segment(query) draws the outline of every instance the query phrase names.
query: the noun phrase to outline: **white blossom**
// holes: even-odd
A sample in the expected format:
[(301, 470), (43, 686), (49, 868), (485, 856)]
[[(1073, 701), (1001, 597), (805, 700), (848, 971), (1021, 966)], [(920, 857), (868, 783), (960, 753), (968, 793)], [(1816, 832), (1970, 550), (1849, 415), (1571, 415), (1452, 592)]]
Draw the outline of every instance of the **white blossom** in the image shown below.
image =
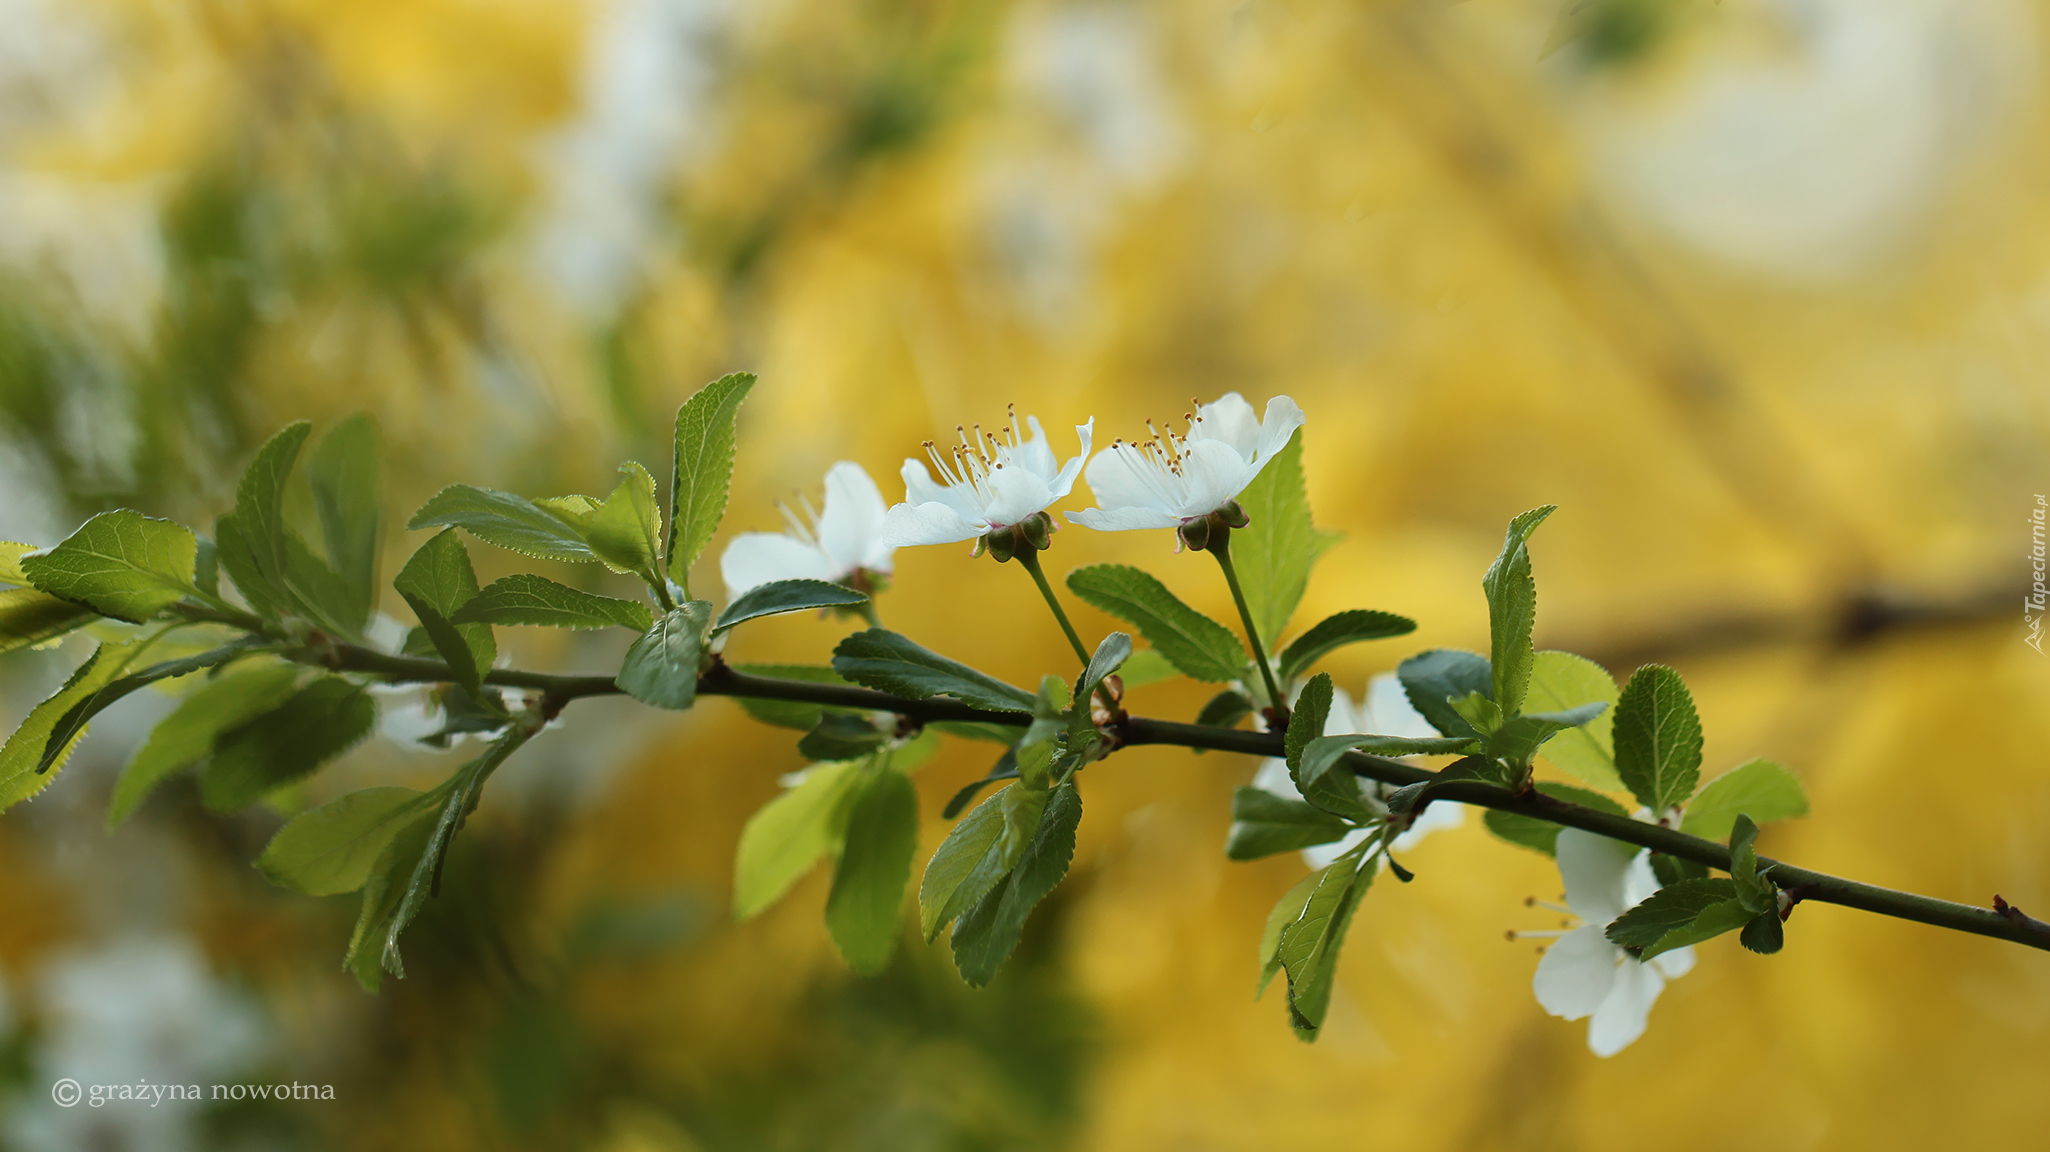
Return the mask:
[(959, 429), (961, 443), (945, 451), (927, 441), (927, 454), (940, 478), (937, 483), (923, 462), (907, 458), (901, 472), (907, 491), (906, 501), (889, 508), (882, 537), (891, 546), (942, 544), (974, 539), (1023, 522), (1069, 494), (1092, 448), (1093, 420), (1076, 427), (1081, 452), (1060, 463), (1036, 417), (1026, 417), (1027, 434), (1021, 434), (1014, 408), (1001, 436)]
[(1667, 981), (1691, 971), (1695, 961), (1692, 947), (1674, 949), (1642, 963), (1606, 938), (1605, 929), (1628, 909), (1653, 894), (1659, 887), (1643, 851), (1615, 840), (1571, 828), (1559, 831), (1555, 855), (1565, 887), (1568, 907), (1583, 925), (1561, 934), (1539, 962), (1533, 984), (1536, 997), (1547, 1012), (1571, 1021), (1591, 1016), (1587, 1045), (1596, 1056), (1612, 1056), (1636, 1040), (1645, 1030), (1649, 1012)]
[(788, 527), (784, 533), (747, 532), (734, 537), (721, 555), (720, 567), (730, 600), (761, 584), (790, 579), (812, 579), (840, 583), (856, 581), (862, 572), (889, 575), (895, 548), (883, 538), (886, 507), (878, 486), (858, 462), (839, 461), (826, 473), (824, 511), (813, 511), (808, 501), (801, 501), (805, 520), (786, 506), (782, 508)]
[(1153, 430), (1150, 440), (1134, 443), (1119, 440), (1091, 460), (1085, 475), (1099, 507), (1067, 515), (1073, 523), (1104, 531), (1178, 527), (1225, 508), (1250, 484), (1306, 421), (1303, 412), (1288, 395), (1270, 398), (1263, 418), (1256, 418), (1251, 405), (1235, 392), (1200, 407), (1190, 419), (1186, 435)]

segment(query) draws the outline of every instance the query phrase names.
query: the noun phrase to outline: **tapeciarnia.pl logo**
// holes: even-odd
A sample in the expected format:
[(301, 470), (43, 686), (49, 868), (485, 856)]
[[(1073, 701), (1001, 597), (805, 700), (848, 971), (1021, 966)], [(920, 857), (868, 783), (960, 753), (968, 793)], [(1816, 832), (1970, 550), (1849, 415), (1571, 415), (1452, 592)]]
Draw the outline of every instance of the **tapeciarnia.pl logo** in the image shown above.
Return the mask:
[(2031, 541), (2029, 559), (2033, 576), (2032, 585), (2025, 599), (2024, 621), (2027, 631), (2023, 641), (2041, 654), (2046, 654), (2043, 646), (2046, 608), (2050, 608), (2050, 588), (2046, 588), (2046, 569), (2050, 569), (2050, 558), (2046, 556), (2046, 507), (2046, 495), (2035, 494), (2035, 505), (2030, 511)]

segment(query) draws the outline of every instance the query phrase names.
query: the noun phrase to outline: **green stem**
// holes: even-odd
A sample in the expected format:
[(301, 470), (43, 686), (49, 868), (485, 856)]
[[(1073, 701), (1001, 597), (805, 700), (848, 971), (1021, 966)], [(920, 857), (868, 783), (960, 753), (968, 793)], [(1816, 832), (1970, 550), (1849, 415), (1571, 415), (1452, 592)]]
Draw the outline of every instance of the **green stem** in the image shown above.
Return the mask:
[[(1036, 549), (1028, 547), (1016, 553), (1015, 558), (1031, 575), (1045, 600), (1055, 616), (1083, 667), (1086, 671), (1092, 657), (1059, 602), (1039, 562)], [(1121, 714), (1120, 706), (1108, 687), (1098, 684), (1095, 694), (1112, 716)]]
[(1207, 550), (1214, 556), (1222, 571), (1241, 619), (1255, 663), (1259, 670), (1271, 704), (1278, 717), (1285, 718), (1288, 712), (1287, 699), (1276, 682), (1228, 550), (1228, 530), (1215, 532)]

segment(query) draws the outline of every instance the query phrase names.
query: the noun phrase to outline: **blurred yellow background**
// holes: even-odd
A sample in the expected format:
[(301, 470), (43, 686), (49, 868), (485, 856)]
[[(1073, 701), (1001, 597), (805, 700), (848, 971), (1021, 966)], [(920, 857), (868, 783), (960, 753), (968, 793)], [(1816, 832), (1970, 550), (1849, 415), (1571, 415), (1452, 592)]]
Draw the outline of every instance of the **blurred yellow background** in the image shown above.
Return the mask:
[[(622, 456), (666, 469), (669, 413), (708, 378), (755, 370), (727, 532), (780, 527), (774, 501), (815, 491), (833, 460), (861, 461), (897, 499), (896, 464), (922, 440), (1017, 404), (1057, 431), (1095, 415), (1100, 443), (1229, 390), (1300, 401), (1312, 507), (1344, 540), (1322, 560), (1296, 623), (1357, 606), (1415, 616), (1416, 636), (1343, 650), (1329, 664), (1351, 690), (1422, 647), (1486, 645), (1479, 579), (1514, 512), (1560, 503), (1536, 541), (1540, 645), (1586, 652), (1620, 674), (1657, 659), (1689, 676), (1708, 732), (1706, 773), (1771, 755), (1807, 781), (1814, 815), (1767, 830), (1764, 849), (1805, 865), (1971, 903), (2050, 904), (2050, 662), (2023, 643), (2029, 509), (2050, 484), (2050, 170), (2045, 166), (2047, 14), (2023, 0), (1591, 0), (1556, 47), (1560, 0), (1198, 3), (734, 0), (0, 0), (0, 538), (52, 543), (89, 513), (119, 504), (210, 525), (253, 446), (285, 420), (373, 412), (390, 449), (388, 576), (411, 549), (396, 523), (442, 484), (602, 492)], [(1298, 1045), (1276, 995), (1252, 1002), (1261, 919), (1303, 868), (1293, 856), (1233, 865), (1220, 852), (1244, 758), (1135, 748), (1089, 772), (1076, 867), (992, 989), (971, 992), (914, 933), (883, 977), (847, 975), (822, 930), (820, 875), (756, 922), (730, 923), (731, 858), (741, 824), (801, 762), (790, 740), (716, 699), (678, 717), (611, 700), (581, 703), (498, 778), (451, 860), (448, 889), (408, 935), (408, 977), (371, 999), (339, 967), (356, 902), (273, 890), (249, 866), (280, 816), (209, 814), (179, 785), (115, 836), (101, 831), (112, 776), (168, 699), (110, 712), (55, 787), (0, 819), (0, 1143), (33, 1148), (1152, 1149), (1844, 1149), (2039, 1146), (2033, 1103), (2050, 1072), (2050, 958), (2009, 945), (1807, 904), (1773, 958), (1718, 939), (1660, 999), (1644, 1039), (1607, 1061), (1533, 1001), (1530, 896), (1558, 896), (1552, 865), (1467, 823), (1411, 853), (1415, 884), (1377, 886), (1353, 924), (1326, 1035)], [(1070, 660), (1023, 575), (955, 548), (905, 550), (879, 610), (889, 626), (1022, 685)], [(53, 1109), (47, 1083), (67, 1060), (124, 1080), (331, 1083), (336, 1102), (197, 1109)], [(1136, 562), (1221, 619), (1231, 608), (1212, 570), (1159, 534), (1065, 531), (1046, 564)], [(309, 801), (373, 782), (429, 783), (457, 761), (376, 741), (313, 781)], [(822, 662), (844, 626), (802, 617), (737, 635), (734, 659)], [(952, 742), (919, 776), (927, 857), (948, 795), (987, 769), (989, 748)], [(17, 720), (83, 651), (0, 657), (0, 711)], [(623, 644), (506, 632), (522, 665), (604, 671)], [(1135, 691), (1135, 711), (1187, 720), (1207, 694), (1186, 681)], [(484, 579), (517, 570), (511, 556), (473, 547)]]

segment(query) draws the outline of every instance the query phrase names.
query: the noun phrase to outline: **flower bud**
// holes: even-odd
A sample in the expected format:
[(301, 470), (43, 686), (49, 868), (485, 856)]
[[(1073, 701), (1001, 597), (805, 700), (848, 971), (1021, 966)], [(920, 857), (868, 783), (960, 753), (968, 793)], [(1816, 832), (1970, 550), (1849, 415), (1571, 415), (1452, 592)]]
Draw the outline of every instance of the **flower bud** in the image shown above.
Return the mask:
[(1044, 551), (1050, 547), (1050, 536), (1057, 526), (1050, 515), (1042, 511), (1033, 514), (1015, 526), (1015, 530), (1021, 535), (1025, 543), (1036, 550)]
[(1177, 530), (1181, 542), (1193, 551), (1202, 551), (1207, 548), (1211, 537), (1211, 516), (1182, 521)]
[(1220, 521), (1224, 527), (1235, 529), (1246, 527), (1250, 521), (1248, 516), (1236, 500), (1227, 500), (1211, 515)]
[(1006, 526), (989, 532), (981, 538), (990, 554), (1000, 563), (1008, 562), (1013, 558), (1019, 548), (1018, 532), (1016, 526)]

